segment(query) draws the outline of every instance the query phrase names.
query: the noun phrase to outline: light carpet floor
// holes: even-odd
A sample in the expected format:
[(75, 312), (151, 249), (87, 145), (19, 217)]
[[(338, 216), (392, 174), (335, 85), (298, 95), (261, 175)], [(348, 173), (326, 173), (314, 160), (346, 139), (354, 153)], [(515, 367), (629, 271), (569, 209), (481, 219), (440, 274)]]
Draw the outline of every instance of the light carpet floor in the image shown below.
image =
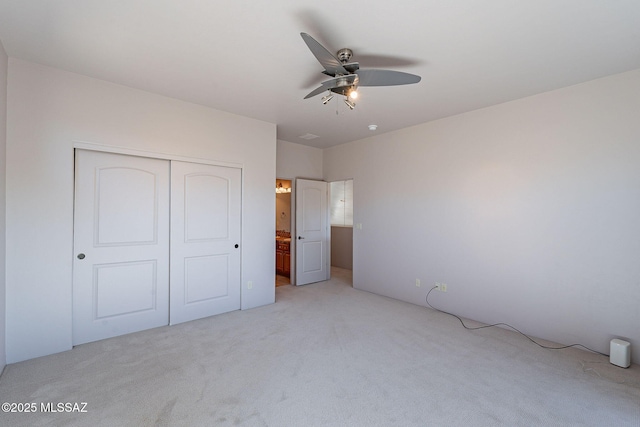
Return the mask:
[[(7, 366), (0, 380), (0, 401), (38, 404), (37, 414), (0, 413), (0, 426), (76, 425), (81, 426), (532, 426), (640, 426), (640, 366), (624, 369), (608, 364), (608, 358), (577, 349), (550, 351), (538, 347), (514, 332), (497, 328), (469, 332), (450, 316), (426, 308), (352, 289), (348, 270), (333, 269), (333, 280), (301, 287), (283, 286), (276, 288), (277, 302), (268, 306), (216, 316), (171, 327), (164, 327), (79, 346), (66, 352)], [(41, 413), (39, 403), (87, 402), (86, 413)]]

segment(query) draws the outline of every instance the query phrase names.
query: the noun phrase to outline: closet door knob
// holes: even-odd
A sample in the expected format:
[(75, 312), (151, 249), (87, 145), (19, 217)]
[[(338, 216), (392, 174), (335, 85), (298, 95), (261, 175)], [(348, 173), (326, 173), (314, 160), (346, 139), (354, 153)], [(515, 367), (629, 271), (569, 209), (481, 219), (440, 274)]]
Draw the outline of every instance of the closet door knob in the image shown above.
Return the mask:
[(85, 258), (85, 254), (83, 253), (81, 253), (77, 255), (77, 258), (81, 260)]
[(237, 244), (235, 244), (235, 248), (238, 248), (240, 246)]
[(305, 237), (299, 236), (298, 235), (298, 240), (303, 240), (304, 238)]

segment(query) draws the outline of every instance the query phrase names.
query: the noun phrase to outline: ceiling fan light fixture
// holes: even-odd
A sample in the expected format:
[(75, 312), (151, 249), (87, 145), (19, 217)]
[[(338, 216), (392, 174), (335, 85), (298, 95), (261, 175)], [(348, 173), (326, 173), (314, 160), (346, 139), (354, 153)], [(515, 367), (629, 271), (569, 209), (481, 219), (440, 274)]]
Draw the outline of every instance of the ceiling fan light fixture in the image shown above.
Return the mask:
[(354, 109), (356, 104), (348, 99), (346, 97), (344, 100), (345, 104), (349, 107), (350, 110), (352, 110)]
[(334, 96), (333, 94), (328, 94), (322, 98), (322, 103), (326, 105)]
[(356, 89), (355, 88), (350, 91), (349, 90), (348, 97), (352, 100), (354, 100), (358, 98), (358, 93)]

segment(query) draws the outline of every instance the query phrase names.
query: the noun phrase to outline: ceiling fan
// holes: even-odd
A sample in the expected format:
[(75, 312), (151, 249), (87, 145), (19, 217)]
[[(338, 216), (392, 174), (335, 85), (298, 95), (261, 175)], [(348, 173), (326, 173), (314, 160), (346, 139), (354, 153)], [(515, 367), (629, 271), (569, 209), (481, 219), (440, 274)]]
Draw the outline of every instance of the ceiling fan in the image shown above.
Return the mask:
[[(421, 80), (420, 76), (402, 72), (380, 69), (371, 69), (361, 70), (358, 62), (350, 62), (353, 53), (351, 49), (345, 48), (340, 49), (335, 56), (308, 34), (303, 32), (301, 36), (315, 57), (325, 69), (323, 73), (333, 78), (321, 83), (321, 85), (303, 98), (307, 99), (327, 91), (345, 96), (344, 102), (353, 110), (357, 96), (357, 87), (362, 86), (387, 86), (413, 84)], [(330, 93), (322, 98), (322, 103), (326, 104), (333, 98), (333, 94)]]

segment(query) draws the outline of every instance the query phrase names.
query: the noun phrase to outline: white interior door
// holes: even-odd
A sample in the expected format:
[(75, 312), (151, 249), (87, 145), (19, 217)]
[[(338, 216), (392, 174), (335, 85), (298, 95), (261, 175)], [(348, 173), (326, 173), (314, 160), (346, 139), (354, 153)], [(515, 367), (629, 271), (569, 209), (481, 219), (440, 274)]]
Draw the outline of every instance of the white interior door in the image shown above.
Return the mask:
[(175, 324), (240, 309), (240, 252), (241, 202), (241, 169), (173, 161), (171, 165), (171, 260), (170, 323)]
[(329, 261), (329, 245), (330, 237), (328, 223), (328, 207), (327, 200), (328, 186), (327, 182), (301, 179), (296, 179), (296, 286), (326, 280), (330, 278)]
[(168, 324), (169, 272), (169, 161), (82, 150), (76, 150), (74, 233), (73, 298), (73, 345), (89, 342)]

